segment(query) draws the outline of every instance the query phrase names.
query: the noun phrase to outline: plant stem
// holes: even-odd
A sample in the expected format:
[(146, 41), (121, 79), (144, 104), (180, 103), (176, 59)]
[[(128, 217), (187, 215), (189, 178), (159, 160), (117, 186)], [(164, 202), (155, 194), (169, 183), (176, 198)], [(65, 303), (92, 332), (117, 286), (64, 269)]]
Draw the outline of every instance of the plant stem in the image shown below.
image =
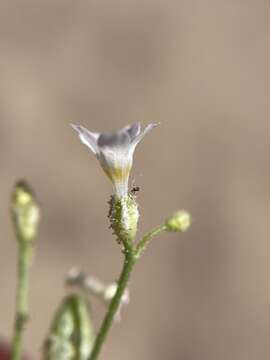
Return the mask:
[(126, 245), (124, 265), (119, 279), (118, 284), (117, 291), (110, 304), (106, 315), (104, 319), (99, 332), (96, 338), (89, 360), (96, 360), (98, 357), (103, 344), (113, 323), (114, 317), (118, 309), (122, 297), (129, 280), (131, 272), (133, 268), (135, 263), (135, 259), (134, 252), (131, 246), (127, 247)]
[(145, 235), (140, 241), (137, 246), (135, 250), (135, 255), (136, 259), (140, 257), (142, 253), (153, 238), (158, 235), (162, 232), (166, 230), (168, 230), (167, 229), (166, 225), (163, 224), (158, 227), (152, 230)]
[(23, 332), (25, 328), (25, 324), (28, 319), (28, 303), (29, 281), (29, 273), (31, 262), (32, 248), (30, 244), (21, 243), (19, 244), (18, 265), (17, 291), (16, 298), (16, 310), (14, 326), (14, 331), (12, 347), (12, 360), (20, 360), (22, 357), (22, 344)]

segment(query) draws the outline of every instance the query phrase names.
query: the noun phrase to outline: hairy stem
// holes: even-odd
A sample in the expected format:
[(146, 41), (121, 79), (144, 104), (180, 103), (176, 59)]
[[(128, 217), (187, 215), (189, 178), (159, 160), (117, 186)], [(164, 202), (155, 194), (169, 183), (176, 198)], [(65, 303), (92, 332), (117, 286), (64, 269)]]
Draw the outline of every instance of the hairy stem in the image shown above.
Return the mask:
[(28, 317), (28, 304), (29, 282), (29, 274), (31, 262), (31, 254), (32, 250), (31, 245), (23, 243), (19, 245), (18, 266), (17, 288), (16, 301), (16, 307), (14, 327), (14, 332), (12, 346), (12, 360), (20, 360), (22, 357), (22, 344), (23, 334)]
[(90, 356), (89, 360), (96, 360), (98, 357), (103, 344), (113, 323), (114, 318), (120, 304), (123, 295), (129, 281), (130, 275), (135, 263), (135, 258), (133, 250), (131, 246), (127, 248), (126, 244), (125, 258), (123, 268), (120, 277), (118, 281), (118, 286), (117, 291), (110, 304), (106, 315), (104, 319), (99, 332), (96, 338), (93, 349)]
[(163, 224), (147, 233), (140, 241), (137, 246), (135, 250), (135, 257), (138, 258), (140, 257), (142, 253), (146, 248), (147, 246), (155, 236), (159, 235), (159, 234), (167, 229), (166, 225)]

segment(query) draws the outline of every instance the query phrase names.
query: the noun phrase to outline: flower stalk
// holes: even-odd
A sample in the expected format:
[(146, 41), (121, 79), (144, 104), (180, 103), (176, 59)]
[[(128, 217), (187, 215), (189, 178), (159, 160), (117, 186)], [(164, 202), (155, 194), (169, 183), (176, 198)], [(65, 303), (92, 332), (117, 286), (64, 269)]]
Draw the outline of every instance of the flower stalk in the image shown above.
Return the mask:
[(143, 237), (139, 242), (136, 247), (135, 251), (135, 255), (134, 255), (136, 259), (140, 258), (141, 255), (146, 248), (154, 237), (167, 230), (167, 229), (166, 225), (163, 224), (152, 230), (145, 235)]
[(30, 246), (25, 244), (19, 245), (18, 266), (18, 271), (17, 280), (18, 278), (16, 301), (16, 311), (14, 327), (14, 332), (12, 350), (12, 360), (20, 360), (22, 355), (22, 346), (23, 334), (25, 326), (28, 320), (28, 316), (29, 311), (28, 307), (29, 281), (29, 277), (32, 255), (32, 250)]
[(39, 208), (34, 195), (28, 185), (24, 182), (20, 181), (16, 185), (12, 194), (11, 213), (18, 244), (18, 266), (16, 304), (13, 341), (12, 344), (12, 360), (20, 360), (22, 356), (22, 346), (23, 334), (28, 317), (29, 309), (28, 301), (29, 293), (29, 281), (30, 269), (32, 261), (32, 257), (33, 247), (37, 234), (39, 222)]
[[(136, 262), (153, 238), (165, 231), (186, 231), (190, 223), (188, 223), (186, 219), (188, 213), (184, 212), (177, 212), (170, 217), (161, 225), (149, 232), (136, 244), (134, 244), (134, 240), (136, 233), (132, 233), (134, 237), (130, 237), (130, 233), (123, 232), (121, 228), (115, 228), (117, 237), (118, 236), (119, 240), (123, 247), (124, 261), (123, 268), (117, 284), (117, 291), (110, 304), (94, 344), (89, 360), (94, 360), (98, 359), (101, 349), (107, 337), (109, 331), (118, 312), (119, 307), (129, 281), (131, 274)], [(181, 227), (178, 223), (181, 223), (182, 218), (184, 219), (183, 224), (186, 225)], [(175, 222), (176, 221), (178, 226), (171, 226), (171, 222)], [(120, 219), (114, 218), (114, 221), (118, 223)], [(122, 212), (119, 212), (119, 216), (121, 216)]]
[(139, 242), (136, 247), (135, 252), (135, 257), (138, 259), (149, 244), (153, 238), (160, 234), (164, 231), (173, 232), (183, 232), (187, 231), (191, 224), (191, 217), (189, 213), (183, 210), (182, 211), (178, 211), (173, 214), (168, 218), (166, 219), (165, 223), (152, 230), (145, 235), (143, 237)]
[(126, 246), (125, 250), (124, 259), (124, 263), (123, 267), (118, 283), (117, 291), (110, 304), (107, 312), (95, 341), (92, 353), (91, 354), (89, 360), (94, 360), (98, 359), (101, 349), (107, 337), (109, 331), (113, 323), (115, 317), (118, 311), (119, 306), (124, 293), (129, 281), (131, 273), (135, 264), (136, 259), (134, 255), (134, 251), (132, 246)]

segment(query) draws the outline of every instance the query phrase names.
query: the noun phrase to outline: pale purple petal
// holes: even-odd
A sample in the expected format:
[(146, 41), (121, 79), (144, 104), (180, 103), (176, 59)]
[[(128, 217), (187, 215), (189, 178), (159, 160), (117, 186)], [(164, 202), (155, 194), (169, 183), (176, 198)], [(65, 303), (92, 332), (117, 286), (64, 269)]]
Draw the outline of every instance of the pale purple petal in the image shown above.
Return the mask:
[(138, 123), (135, 123), (131, 125), (126, 126), (123, 130), (129, 134), (131, 142), (132, 141), (133, 141), (137, 135), (138, 136), (140, 134), (141, 128), (139, 121)]
[(97, 143), (100, 148), (106, 147), (113, 148), (123, 148), (129, 146), (130, 142), (130, 140), (129, 136), (126, 132), (122, 131), (119, 131), (115, 133), (104, 133), (100, 134), (99, 138)]
[(98, 151), (98, 147), (97, 142), (100, 135), (99, 133), (90, 132), (89, 130), (82, 126), (78, 125), (70, 124), (73, 129), (78, 132), (81, 142), (91, 149), (91, 151), (95, 154), (97, 154), (99, 150)]
[(152, 124), (147, 125), (143, 131), (133, 139), (132, 144), (136, 146), (145, 136), (145, 135), (155, 127), (159, 125), (155, 123), (150, 123)]

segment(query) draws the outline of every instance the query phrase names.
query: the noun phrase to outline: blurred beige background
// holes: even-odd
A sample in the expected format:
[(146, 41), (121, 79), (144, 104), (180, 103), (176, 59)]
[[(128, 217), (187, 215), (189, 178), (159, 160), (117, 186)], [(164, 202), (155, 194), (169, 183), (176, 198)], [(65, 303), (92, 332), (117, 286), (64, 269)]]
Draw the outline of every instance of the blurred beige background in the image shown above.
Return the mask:
[[(15, 0), (0, 2), (0, 181), (1, 191), (0, 214), (1, 240), (0, 304), (1, 314), (0, 333), (9, 336), (12, 329), (15, 282), (16, 245), (9, 217), (9, 195), (14, 181), (23, 176), (35, 187), (43, 209), (43, 219), (32, 276), (31, 297), (32, 314), (26, 337), (26, 345), (38, 358), (42, 340), (49, 326), (49, 319), (64, 292), (63, 279), (68, 269), (75, 264), (106, 281), (114, 280), (118, 275), (121, 265), (121, 254), (108, 229), (106, 203), (111, 192), (111, 185), (100, 169), (94, 156), (83, 147), (69, 126), (70, 121), (81, 124), (94, 131), (109, 131), (139, 120), (146, 124), (152, 121), (161, 122), (161, 126), (153, 131), (137, 149), (132, 177), (141, 188), (139, 198), (141, 213), (140, 234), (159, 223), (173, 210), (183, 207), (193, 213), (193, 228), (185, 235), (165, 234), (154, 242), (136, 268), (130, 285), (132, 300), (120, 324), (114, 326), (100, 359), (183, 360), (248, 360), (267, 359), (270, 355), (270, 261), (269, 224), (270, 202), (269, 135), (270, 97), (270, 4), (261, 0), (229, 0), (187, 1), (127, 0), (123, 1)], [(95, 304), (98, 322), (104, 311), (103, 306)]]

